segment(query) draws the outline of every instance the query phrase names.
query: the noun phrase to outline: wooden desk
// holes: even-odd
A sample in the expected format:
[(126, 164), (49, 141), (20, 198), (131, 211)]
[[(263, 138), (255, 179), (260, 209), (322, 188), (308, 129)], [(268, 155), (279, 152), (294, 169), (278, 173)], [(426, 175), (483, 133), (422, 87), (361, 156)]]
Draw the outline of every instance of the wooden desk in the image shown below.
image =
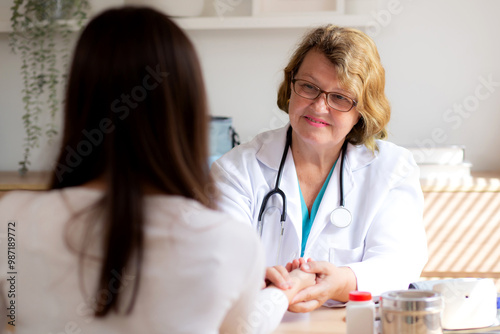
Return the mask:
[(48, 184), (50, 180), (50, 172), (45, 172), (31, 171), (26, 174), (28, 175), (21, 176), (16, 170), (11, 172), (0, 172), (0, 197), (8, 191), (21, 189), (26, 190), (44, 190), (48, 188)]
[(283, 320), (277, 329), (273, 334), (298, 334), (305, 333), (314, 334), (318, 333), (341, 334), (346, 334), (346, 324), (344, 320), (346, 310), (343, 308), (332, 308), (322, 307), (312, 312), (303, 314), (301, 313), (293, 313), (287, 312), (284, 317)]

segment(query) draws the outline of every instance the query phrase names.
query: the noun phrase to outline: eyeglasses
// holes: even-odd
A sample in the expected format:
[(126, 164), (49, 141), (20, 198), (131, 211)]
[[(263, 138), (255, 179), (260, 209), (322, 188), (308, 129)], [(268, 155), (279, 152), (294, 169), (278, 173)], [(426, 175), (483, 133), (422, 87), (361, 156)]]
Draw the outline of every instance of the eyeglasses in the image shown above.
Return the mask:
[(342, 94), (335, 92), (327, 92), (321, 89), (316, 85), (305, 80), (297, 79), (292, 79), (293, 89), (296, 94), (302, 97), (307, 99), (314, 100), (323, 93), (327, 94), (326, 95), (326, 100), (328, 105), (332, 108), (339, 111), (343, 112), (347, 112), (357, 105), (356, 101)]

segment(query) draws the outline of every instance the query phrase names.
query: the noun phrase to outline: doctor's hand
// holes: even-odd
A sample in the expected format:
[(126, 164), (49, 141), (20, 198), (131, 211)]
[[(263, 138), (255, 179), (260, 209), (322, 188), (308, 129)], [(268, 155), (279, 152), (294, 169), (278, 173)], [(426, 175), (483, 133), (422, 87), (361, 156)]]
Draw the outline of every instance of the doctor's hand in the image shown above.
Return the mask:
[(301, 291), (294, 297), (288, 310), (292, 312), (308, 312), (320, 307), (329, 299), (345, 302), (348, 301), (349, 292), (356, 289), (356, 278), (352, 270), (347, 267), (337, 267), (329, 262), (321, 261), (309, 261), (309, 262), (301, 264), (300, 269), (308, 273), (312, 273), (316, 274), (316, 284)]

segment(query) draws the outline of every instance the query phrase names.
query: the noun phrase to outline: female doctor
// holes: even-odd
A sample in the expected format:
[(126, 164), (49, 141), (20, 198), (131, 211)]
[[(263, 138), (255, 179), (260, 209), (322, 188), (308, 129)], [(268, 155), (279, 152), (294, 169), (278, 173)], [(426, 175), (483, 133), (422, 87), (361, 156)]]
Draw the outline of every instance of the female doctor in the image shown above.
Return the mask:
[(365, 34), (357, 30), (330, 25), (313, 30), (305, 36), (284, 70), (284, 79), (278, 91), (277, 105), (289, 115), (290, 122), (285, 127), (260, 134), (251, 141), (235, 148), (213, 164), (211, 172), (222, 194), (219, 204), (221, 209), (248, 222), (256, 229), (265, 247), (268, 269), (267, 280), (279, 282), (287, 279), (286, 271), (297, 258), (313, 258), (312, 262), (301, 261), (303, 270), (317, 273), (317, 284), (298, 294), (289, 310), (299, 312), (307, 312), (325, 304), (347, 301), (349, 290), (364, 290), (376, 295), (388, 290), (406, 289), (409, 283), (418, 279), (427, 258), (426, 238), (422, 221), (423, 197), (419, 182), (419, 171), (410, 152), (382, 139), (387, 137), (386, 127), (390, 118), (390, 107), (384, 92), (385, 74), (374, 42)]

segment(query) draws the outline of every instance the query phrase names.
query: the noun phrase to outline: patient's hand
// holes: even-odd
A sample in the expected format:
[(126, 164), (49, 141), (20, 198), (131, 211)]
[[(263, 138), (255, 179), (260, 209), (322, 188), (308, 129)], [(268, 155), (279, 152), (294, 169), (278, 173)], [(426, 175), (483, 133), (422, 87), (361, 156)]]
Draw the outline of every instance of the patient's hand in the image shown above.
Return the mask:
[(289, 289), (292, 287), (293, 283), (290, 276), (289, 270), (282, 266), (277, 265), (273, 267), (267, 267), (266, 269), (265, 280), (263, 284), (262, 288), (264, 288), (271, 285), (271, 284), (283, 290)]
[(310, 273), (305, 272), (300, 269), (294, 269), (294, 270), (290, 272), (290, 276), (293, 283), (293, 285), (292, 289), (296, 289), (297, 291), (298, 292), (306, 288), (316, 284), (316, 274)]
[(292, 288), (293, 284), (290, 274), (293, 270), (300, 268), (301, 265), (313, 260), (311, 258), (307, 259), (303, 258), (298, 259), (294, 259), (291, 263), (287, 263), (285, 267), (278, 265), (271, 267), (267, 267), (266, 270), (265, 279), (261, 288), (265, 288), (271, 284), (283, 290)]
[(302, 265), (308, 262), (313, 261), (311, 258), (306, 259), (301, 257), (302, 258), (294, 259), (293, 261), (286, 264), (285, 269), (289, 272), (290, 272), (301, 267), (301, 265)]
[(347, 301), (349, 292), (357, 289), (357, 281), (354, 272), (348, 267), (337, 267), (333, 264), (325, 261), (308, 261), (307, 263), (300, 266), (300, 270), (316, 275), (316, 284), (300, 291), (294, 298), (288, 310), (294, 312), (309, 312), (321, 306), (329, 299), (341, 301)]
[[(299, 269), (294, 269), (289, 274), (290, 278), (293, 283), (291, 287), (287, 289), (281, 289), (287, 297), (290, 305), (292, 300), (297, 294), (299, 292), (304, 289), (313, 285), (316, 283), (316, 274), (307, 273)], [(268, 287), (275, 287), (280, 288), (272, 283)]]

